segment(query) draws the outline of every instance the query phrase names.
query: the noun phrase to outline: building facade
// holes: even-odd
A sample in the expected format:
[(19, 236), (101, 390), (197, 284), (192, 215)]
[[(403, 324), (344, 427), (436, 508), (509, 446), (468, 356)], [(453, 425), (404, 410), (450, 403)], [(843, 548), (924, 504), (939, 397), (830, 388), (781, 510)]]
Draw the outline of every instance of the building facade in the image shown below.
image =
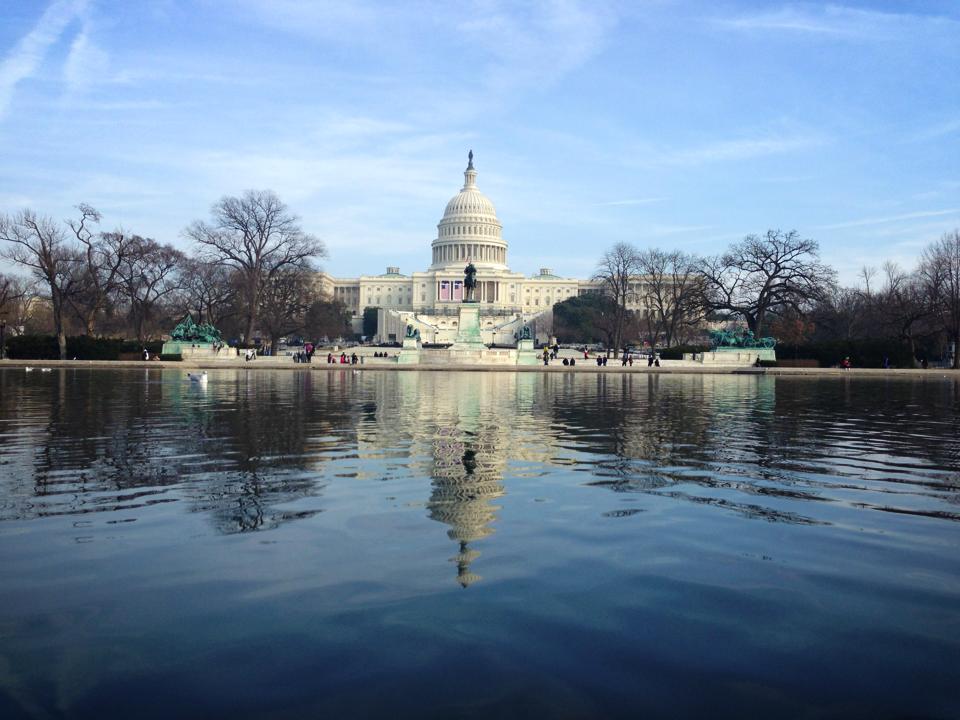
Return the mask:
[(378, 307), (377, 342), (393, 342), (402, 339), (406, 326), (411, 325), (418, 329), (424, 343), (451, 344), (457, 334), (458, 308), (464, 297), (464, 268), (470, 261), (477, 267), (476, 299), (480, 305), (482, 335), (486, 344), (512, 344), (516, 333), (526, 324), (532, 328), (538, 341), (547, 341), (551, 332), (553, 304), (587, 293), (601, 291), (597, 281), (558, 277), (548, 268), (541, 268), (538, 274), (530, 276), (511, 270), (508, 263), (508, 245), (493, 203), (479, 190), (471, 150), (462, 188), (447, 204), (431, 246), (431, 263), (426, 270), (405, 275), (396, 267), (388, 267), (385, 273), (346, 279), (320, 273), (321, 290), (346, 306), (352, 312), (354, 331), (361, 334), (364, 308)]

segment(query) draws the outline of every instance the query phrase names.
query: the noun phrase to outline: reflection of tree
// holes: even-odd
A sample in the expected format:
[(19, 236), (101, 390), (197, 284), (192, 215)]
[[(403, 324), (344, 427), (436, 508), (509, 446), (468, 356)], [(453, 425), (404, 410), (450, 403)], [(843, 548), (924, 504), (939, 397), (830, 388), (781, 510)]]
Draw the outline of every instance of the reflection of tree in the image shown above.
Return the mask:
[(318, 511), (290, 512), (277, 506), (319, 493), (324, 486), (314, 468), (317, 453), (343, 441), (354, 442), (350, 388), (332, 376), (324, 378), (333, 385), (328, 392), (313, 393), (311, 373), (225, 373), (213, 376), (205, 390), (185, 381), (182, 373), (174, 371), (57, 371), (49, 375), (36, 374), (10, 382), (10, 371), (0, 372), (0, 421), (42, 411), (49, 419), (41, 432), (33, 422), (18, 442), (9, 442), (0, 461), (15, 472), (0, 472), (0, 490), (5, 498), (0, 519), (134, 509), (162, 502), (186, 501), (193, 511), (210, 514), (218, 531), (227, 533), (269, 528)]
[[(599, 377), (595, 376), (595, 401), (585, 403), (580, 395), (572, 395), (570, 403), (557, 403), (557, 411), (573, 438), (583, 434), (591, 440), (581, 451), (599, 456), (591, 472), (594, 478), (587, 483), (619, 492), (651, 493), (732, 510), (751, 518), (804, 523), (810, 520), (798, 514), (696, 493), (694, 487), (712, 491), (733, 491), (762, 498), (819, 499), (816, 495), (757, 481), (781, 481), (783, 474), (768, 454), (774, 448), (767, 442), (776, 401), (774, 379), (766, 378), (695, 375), (665, 378), (656, 375)], [(799, 438), (784, 433), (778, 438), (788, 446), (796, 445)]]
[[(956, 466), (960, 450), (955, 423), (946, 424), (940, 414), (955, 401), (956, 384), (948, 384), (948, 396), (933, 391), (928, 383), (893, 381), (838, 381), (834, 378), (786, 378), (702, 375), (678, 376), (610, 376), (594, 376), (588, 388), (581, 381), (557, 384), (543, 377), (555, 425), (560, 428), (556, 443), (576, 446), (578, 452), (597, 459), (589, 464), (590, 484), (621, 492), (653, 493), (736, 512), (747, 517), (779, 522), (808, 523), (814, 519), (779, 507), (783, 502), (800, 501), (830, 502), (838, 491), (861, 491), (865, 484), (892, 498), (915, 487), (952, 490), (956, 479), (944, 474)], [(898, 470), (888, 455), (918, 459)], [(940, 437), (940, 442), (927, 443), (929, 437)], [(884, 506), (880, 510), (905, 511)]]
[(579, 452), (598, 456), (592, 474), (600, 479), (595, 482), (619, 491), (652, 490), (670, 485), (681, 479), (672, 471), (688, 462), (693, 448), (704, 448), (710, 445), (711, 408), (698, 405), (691, 413), (691, 399), (703, 394), (704, 376), (691, 375), (678, 378), (662, 378), (658, 375), (598, 375), (583, 379), (591, 384), (592, 396), (587, 402), (584, 397), (585, 386), (553, 388), (555, 395), (553, 411), (556, 424), (563, 429), (563, 442), (576, 441)]
[[(352, 416), (348, 399), (340, 390), (315, 394), (313, 390), (314, 377), (308, 372), (259, 374), (231, 373), (217, 398), (185, 410), (189, 418), (191, 412), (198, 415), (191, 424), (195, 452), (203, 458), (201, 468), (184, 469), (190, 481), (184, 489), (196, 512), (210, 513), (218, 530), (223, 533), (242, 532), (273, 528), (287, 521), (315, 515), (319, 510), (289, 512), (275, 507), (320, 493), (325, 486), (313, 467), (316, 444), (310, 437), (334, 438), (348, 432), (353, 423), (344, 423), (344, 416)], [(323, 378), (328, 384), (336, 381), (326, 374)]]

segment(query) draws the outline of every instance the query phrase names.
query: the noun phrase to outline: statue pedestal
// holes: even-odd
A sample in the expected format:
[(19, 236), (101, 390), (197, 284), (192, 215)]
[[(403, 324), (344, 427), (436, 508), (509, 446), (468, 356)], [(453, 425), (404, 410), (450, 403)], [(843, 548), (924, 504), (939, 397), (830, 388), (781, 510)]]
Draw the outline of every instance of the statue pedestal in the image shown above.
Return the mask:
[(224, 350), (233, 350), (225, 347), (218, 353), (214, 349), (214, 343), (179, 341), (168, 341), (163, 344), (161, 352), (162, 355), (180, 355), (184, 360), (193, 359), (209, 359), (219, 357), (227, 357), (231, 353), (224, 353)]
[(409, 337), (405, 337), (403, 341), (402, 347), (397, 359), (398, 364), (419, 364), (420, 360), (421, 342), (415, 338)]
[(540, 362), (540, 358), (534, 348), (534, 341), (531, 339), (520, 339), (517, 343), (517, 365), (536, 365)]
[(776, 356), (774, 348), (717, 347), (708, 352), (689, 354), (684, 354), (684, 360), (689, 359), (707, 365), (726, 365), (749, 366), (754, 365), (758, 359), (762, 361), (776, 361)]
[(482, 340), (480, 325), (480, 307), (478, 303), (464, 302), (459, 309), (458, 332), (454, 344), (450, 347), (450, 351), (481, 351), (487, 349)]

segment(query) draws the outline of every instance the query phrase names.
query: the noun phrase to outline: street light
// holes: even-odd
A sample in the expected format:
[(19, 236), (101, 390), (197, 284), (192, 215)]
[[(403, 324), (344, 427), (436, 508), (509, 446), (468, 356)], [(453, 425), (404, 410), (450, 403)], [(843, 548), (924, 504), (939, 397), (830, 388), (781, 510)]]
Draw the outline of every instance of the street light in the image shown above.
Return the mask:
[(5, 340), (6, 316), (0, 318), (0, 360), (5, 359)]

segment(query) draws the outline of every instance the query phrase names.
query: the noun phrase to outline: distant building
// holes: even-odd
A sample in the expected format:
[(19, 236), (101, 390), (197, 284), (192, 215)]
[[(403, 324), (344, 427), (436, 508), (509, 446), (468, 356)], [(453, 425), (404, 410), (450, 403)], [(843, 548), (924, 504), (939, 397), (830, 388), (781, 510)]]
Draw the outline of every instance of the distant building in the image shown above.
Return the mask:
[(601, 291), (596, 281), (558, 277), (548, 268), (541, 268), (539, 274), (529, 277), (511, 270), (508, 265), (508, 247), (494, 205), (478, 188), (471, 151), (462, 189), (449, 201), (431, 244), (432, 263), (425, 271), (405, 275), (395, 266), (388, 267), (382, 275), (364, 275), (358, 278), (337, 278), (320, 272), (321, 290), (345, 304), (352, 314), (354, 331), (361, 334), (364, 307), (379, 308), (377, 340), (385, 343), (402, 339), (406, 325), (410, 324), (419, 329), (425, 343), (452, 343), (457, 333), (458, 307), (463, 298), (464, 267), (472, 261), (477, 269), (476, 298), (481, 304), (481, 328), (486, 344), (510, 344), (515, 333), (528, 323), (540, 341), (547, 340), (551, 331), (552, 317), (549, 312), (554, 304), (583, 294)]

